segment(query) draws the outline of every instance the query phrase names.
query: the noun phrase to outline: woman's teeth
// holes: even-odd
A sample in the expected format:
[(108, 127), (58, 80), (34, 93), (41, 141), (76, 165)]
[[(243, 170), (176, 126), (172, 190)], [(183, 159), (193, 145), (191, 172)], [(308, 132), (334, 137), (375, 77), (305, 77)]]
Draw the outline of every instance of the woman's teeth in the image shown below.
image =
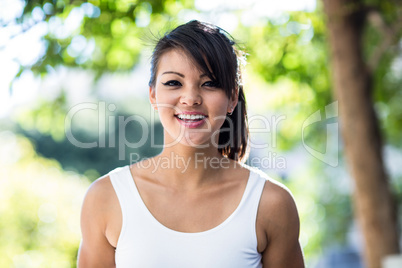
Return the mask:
[(194, 115), (184, 114), (181, 114), (177, 115), (178, 118), (182, 120), (200, 120), (205, 118), (207, 116), (201, 115)]

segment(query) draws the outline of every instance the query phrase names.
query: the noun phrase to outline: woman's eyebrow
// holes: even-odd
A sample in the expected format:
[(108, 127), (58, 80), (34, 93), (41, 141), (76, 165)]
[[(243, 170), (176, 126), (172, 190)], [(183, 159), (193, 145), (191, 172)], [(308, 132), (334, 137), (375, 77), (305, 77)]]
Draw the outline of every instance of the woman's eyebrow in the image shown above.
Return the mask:
[[(175, 74), (183, 78), (185, 78), (185, 75), (178, 72), (172, 71), (167, 71), (163, 73), (162, 74), (162, 75), (169, 74)], [(205, 74), (201, 74), (200, 77), (201, 78), (208, 76), (208, 75), (204, 73)]]
[(178, 72), (171, 71), (167, 71), (167, 72), (162, 73), (162, 75), (169, 74), (175, 74), (183, 78), (186, 76)]

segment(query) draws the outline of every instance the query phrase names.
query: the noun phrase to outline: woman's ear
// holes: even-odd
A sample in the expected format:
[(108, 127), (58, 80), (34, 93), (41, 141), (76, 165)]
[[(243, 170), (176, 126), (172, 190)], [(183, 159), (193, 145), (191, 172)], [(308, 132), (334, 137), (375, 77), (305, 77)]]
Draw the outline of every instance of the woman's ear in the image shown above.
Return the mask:
[(156, 95), (155, 88), (152, 86), (150, 86), (149, 89), (149, 100), (152, 106), (155, 110), (157, 110), (156, 101)]

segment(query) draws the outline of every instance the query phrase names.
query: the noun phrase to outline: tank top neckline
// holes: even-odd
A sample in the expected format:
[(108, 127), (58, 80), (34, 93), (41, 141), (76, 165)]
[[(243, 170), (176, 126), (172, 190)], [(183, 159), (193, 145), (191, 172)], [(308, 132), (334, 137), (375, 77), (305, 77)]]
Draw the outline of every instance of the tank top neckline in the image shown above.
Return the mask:
[(164, 225), (156, 219), (145, 204), (140, 194), (134, 179), (131, 173), (131, 169), (128, 164), (125, 168), (128, 173), (130, 180), (129, 184), (130, 192), (132, 192), (137, 200), (140, 207), (144, 213), (146, 217), (158, 227), (162, 230), (166, 232), (170, 233), (174, 235), (187, 236), (200, 236), (209, 234), (219, 230), (223, 228), (230, 223), (232, 219), (236, 216), (244, 203), (251, 189), (251, 180), (253, 172), (249, 168), (249, 174), (245, 188), (241, 199), (238, 205), (234, 211), (222, 222), (216, 226), (210, 229), (204, 231), (196, 232), (184, 232), (175, 230), (168, 227)]

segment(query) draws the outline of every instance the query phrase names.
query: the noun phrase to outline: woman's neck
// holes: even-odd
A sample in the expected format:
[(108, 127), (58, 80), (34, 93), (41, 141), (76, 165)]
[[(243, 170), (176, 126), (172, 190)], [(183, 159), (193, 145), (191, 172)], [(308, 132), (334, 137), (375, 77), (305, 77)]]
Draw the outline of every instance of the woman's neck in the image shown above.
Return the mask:
[(201, 187), (212, 180), (214, 180), (220, 176), (224, 170), (222, 169), (233, 166), (233, 161), (222, 156), (217, 149), (211, 146), (208, 148), (197, 148), (180, 144), (177, 144), (173, 146), (164, 148), (160, 154), (154, 158), (155, 169), (158, 174), (158, 177), (164, 180), (164, 183), (168, 183), (175, 187), (179, 187), (183, 189), (195, 189)]

